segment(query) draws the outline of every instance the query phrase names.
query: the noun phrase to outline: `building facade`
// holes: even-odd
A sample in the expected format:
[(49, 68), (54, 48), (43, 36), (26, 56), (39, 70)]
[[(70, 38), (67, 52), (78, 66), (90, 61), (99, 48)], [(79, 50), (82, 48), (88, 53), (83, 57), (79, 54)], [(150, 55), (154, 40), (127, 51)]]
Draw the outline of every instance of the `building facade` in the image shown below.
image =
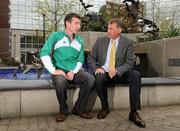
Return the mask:
[[(0, 41), (1, 39), (0, 48), (0, 59), (2, 56), (5, 57), (10, 56), (24, 63), (28, 63), (29, 55), (31, 53), (39, 51), (39, 50), (43, 45), (43, 18), (41, 17), (37, 21), (38, 14), (33, 11), (33, 9), (37, 0), (1, 0), (0, 7), (0, 16), (1, 20), (0, 23)], [(178, 13), (180, 12), (180, 1), (178, 0), (138, 0), (140, 1), (144, 1), (145, 5), (145, 9), (144, 17), (153, 21), (159, 26), (163, 21), (169, 19), (174, 20), (175, 23), (180, 23), (177, 21), (180, 21), (180, 17), (178, 17)], [(107, 4), (105, 0), (82, 0), (87, 4), (95, 5), (87, 10), (90, 12), (94, 11), (98, 12), (101, 6)], [(117, 3), (118, 4), (122, 3), (123, 0), (107, 0), (108, 1)], [(80, 9), (81, 4), (79, 2), (78, 8)], [(10, 12), (10, 20), (9, 19), (9, 10)], [(57, 0), (51, 0), (53, 1), (51, 2), (55, 1)], [(9, 26), (9, 20), (10, 24)], [(42, 1), (44, 0), (39, 0)], [(48, 34), (47, 32), (46, 35)], [(10, 10), (9, 9), (10, 6)]]
[[(11, 56), (17, 60), (22, 62), (23, 63), (31, 63), (31, 54), (37, 54), (44, 44), (45, 38), (49, 33), (45, 27), (44, 23), (45, 23), (48, 21), (45, 19), (44, 15), (40, 14), (39, 14), (35, 11), (35, 7), (37, 2), (37, 0), (10, 0), (10, 10), (11, 14), (10, 23), (11, 33), (10, 37), (11, 37), (10, 41), (11, 49)], [(54, 3), (58, 0), (48, 0), (52, 3), (50, 4), (56, 4)], [(42, 1), (42, 5), (44, 0), (40, 0), (38, 1)]]
[(11, 57), (15, 58), (17, 61), (21, 61), (23, 63), (29, 63), (30, 55), (35, 52), (37, 52), (40, 50), (38, 49), (42, 47), (43, 40), (42, 42), (42, 26), (38, 24), (43, 22), (41, 18), (38, 22), (37, 19), (37, 12), (36, 14), (33, 10), (34, 4), (34, 0), (10, 0), (10, 7), (11, 17), (10, 19), (11, 35), (10, 43), (11, 47)]

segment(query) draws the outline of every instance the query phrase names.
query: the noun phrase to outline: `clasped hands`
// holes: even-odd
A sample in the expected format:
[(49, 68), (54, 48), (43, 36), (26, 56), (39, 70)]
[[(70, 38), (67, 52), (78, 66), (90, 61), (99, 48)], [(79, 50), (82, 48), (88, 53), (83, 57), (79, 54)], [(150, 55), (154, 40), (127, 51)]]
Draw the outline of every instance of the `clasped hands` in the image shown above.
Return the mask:
[[(114, 68), (115, 69), (110, 69), (109, 68), (108, 73), (110, 77), (111, 78), (112, 78), (117, 74), (117, 70)], [(95, 74), (102, 73), (104, 74), (105, 73), (104, 69), (100, 68), (97, 68), (95, 72)]]
[(73, 80), (74, 78), (74, 72), (70, 71), (66, 74), (63, 70), (55, 70), (54, 75), (62, 75), (68, 80)]

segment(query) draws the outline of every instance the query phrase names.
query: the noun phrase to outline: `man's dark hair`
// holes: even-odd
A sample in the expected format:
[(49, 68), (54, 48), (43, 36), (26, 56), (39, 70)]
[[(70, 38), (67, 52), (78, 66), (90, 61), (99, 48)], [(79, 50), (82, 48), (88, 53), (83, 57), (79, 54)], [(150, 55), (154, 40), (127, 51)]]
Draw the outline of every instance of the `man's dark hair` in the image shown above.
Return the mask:
[(80, 19), (80, 16), (78, 14), (74, 13), (69, 13), (71, 14), (67, 14), (65, 17), (64, 22), (65, 29), (66, 27), (66, 23), (67, 21), (71, 23), (72, 19), (72, 18), (76, 18)]
[(118, 18), (113, 18), (115, 19), (111, 19), (109, 22), (109, 24), (111, 24), (116, 23), (117, 25), (117, 27), (122, 27), (120, 28), (124, 29), (124, 25), (122, 21)]

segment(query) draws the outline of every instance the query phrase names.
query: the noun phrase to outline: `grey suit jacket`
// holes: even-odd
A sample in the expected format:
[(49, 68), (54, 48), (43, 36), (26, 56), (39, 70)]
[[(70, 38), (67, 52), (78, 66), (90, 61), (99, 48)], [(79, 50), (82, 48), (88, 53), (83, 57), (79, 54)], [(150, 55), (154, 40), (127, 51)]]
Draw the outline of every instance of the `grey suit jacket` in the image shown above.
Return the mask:
[[(122, 35), (121, 34), (119, 41), (116, 53), (116, 59), (115, 66), (118, 71), (118, 73), (117, 74), (121, 76), (127, 71), (131, 69), (133, 67), (135, 60), (134, 61), (134, 56), (133, 41), (130, 39)], [(92, 73), (94, 73), (97, 68), (103, 66), (105, 64), (107, 53), (109, 43), (110, 39), (107, 37), (102, 37), (97, 39), (94, 45), (91, 53), (90, 62)]]

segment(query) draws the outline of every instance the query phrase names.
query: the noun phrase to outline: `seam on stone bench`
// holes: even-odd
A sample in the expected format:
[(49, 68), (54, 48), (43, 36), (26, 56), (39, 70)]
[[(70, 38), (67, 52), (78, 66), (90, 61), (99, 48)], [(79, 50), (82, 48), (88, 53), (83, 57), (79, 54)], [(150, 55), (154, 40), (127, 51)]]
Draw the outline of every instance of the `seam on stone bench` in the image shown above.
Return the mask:
[[(1, 79), (0, 82), (0, 91), (17, 90), (33, 90), (50, 89), (54, 89), (53, 85), (51, 80), (11, 80)], [(151, 86), (168, 85), (180, 85), (180, 81), (179, 79), (165, 78), (161, 78), (157, 77), (159, 78), (142, 78), (141, 85), (142, 83), (142, 87), (145, 86)], [(114, 87), (120, 87), (129, 86), (126, 84), (112, 84), (109, 86)], [(68, 88), (71, 89), (79, 88), (77, 84), (76, 87), (74, 87), (75, 85), (71, 83)]]

